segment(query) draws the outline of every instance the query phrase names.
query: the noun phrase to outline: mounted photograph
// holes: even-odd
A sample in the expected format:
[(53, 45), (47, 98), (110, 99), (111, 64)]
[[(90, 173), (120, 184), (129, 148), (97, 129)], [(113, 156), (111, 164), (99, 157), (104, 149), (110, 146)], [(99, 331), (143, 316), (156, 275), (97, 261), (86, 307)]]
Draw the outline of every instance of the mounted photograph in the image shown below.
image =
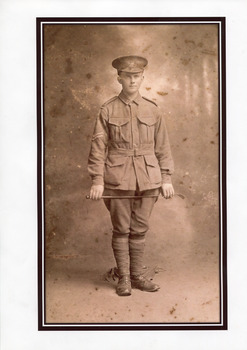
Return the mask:
[(226, 159), (225, 17), (190, 18), (105, 18), (37, 18), (37, 85), (38, 195), (38, 330), (227, 330)]

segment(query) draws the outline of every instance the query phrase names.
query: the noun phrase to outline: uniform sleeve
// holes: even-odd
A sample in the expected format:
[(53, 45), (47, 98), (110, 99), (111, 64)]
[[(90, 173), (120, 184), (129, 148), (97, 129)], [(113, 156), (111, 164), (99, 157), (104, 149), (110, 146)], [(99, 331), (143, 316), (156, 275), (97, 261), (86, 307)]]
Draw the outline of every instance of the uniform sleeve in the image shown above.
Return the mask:
[(159, 117), (156, 127), (155, 134), (155, 154), (159, 162), (159, 164), (161, 171), (162, 179), (162, 183), (171, 183), (171, 175), (173, 174), (174, 170), (174, 164), (172, 156), (171, 151), (168, 134), (166, 126), (164, 117), (160, 114)]
[(101, 108), (99, 115), (97, 118), (95, 123), (93, 137), (92, 135), (91, 147), (88, 160), (88, 171), (90, 176), (92, 180), (92, 185), (104, 185), (104, 167), (107, 149), (108, 141), (108, 129), (106, 119), (107, 111), (103, 108)]

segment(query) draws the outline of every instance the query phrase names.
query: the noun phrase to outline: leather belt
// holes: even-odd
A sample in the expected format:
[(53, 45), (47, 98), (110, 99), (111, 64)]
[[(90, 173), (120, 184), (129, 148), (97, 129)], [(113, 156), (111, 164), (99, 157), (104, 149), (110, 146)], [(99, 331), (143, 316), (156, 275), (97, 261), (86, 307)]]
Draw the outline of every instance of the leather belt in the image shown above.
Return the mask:
[(119, 155), (128, 156), (132, 156), (137, 157), (135, 156), (151, 155), (155, 155), (153, 150), (147, 149), (123, 149), (120, 148), (116, 149), (109, 149), (108, 151), (108, 155)]

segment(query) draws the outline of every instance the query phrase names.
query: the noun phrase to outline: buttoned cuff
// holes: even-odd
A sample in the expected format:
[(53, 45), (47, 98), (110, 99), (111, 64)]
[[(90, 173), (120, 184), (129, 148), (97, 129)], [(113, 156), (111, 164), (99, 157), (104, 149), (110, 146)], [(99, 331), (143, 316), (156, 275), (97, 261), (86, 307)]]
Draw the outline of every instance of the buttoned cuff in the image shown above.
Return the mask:
[(167, 174), (162, 174), (162, 182), (163, 184), (166, 183), (172, 184), (171, 175)]
[(100, 176), (95, 176), (92, 180), (92, 185), (100, 185), (104, 186), (104, 183), (103, 176), (98, 175)]

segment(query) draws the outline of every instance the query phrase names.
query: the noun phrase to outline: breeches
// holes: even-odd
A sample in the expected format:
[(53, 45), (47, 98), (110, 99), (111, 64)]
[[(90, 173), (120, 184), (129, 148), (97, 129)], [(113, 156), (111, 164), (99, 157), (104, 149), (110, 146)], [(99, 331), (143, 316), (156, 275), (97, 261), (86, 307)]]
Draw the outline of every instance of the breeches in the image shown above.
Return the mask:
[[(132, 237), (139, 238), (143, 238), (143, 237), (149, 228), (149, 219), (154, 205), (158, 197), (154, 198), (122, 199), (104, 199), (105, 204), (110, 213), (114, 236), (121, 236), (130, 234)], [(154, 189), (143, 191), (135, 191), (117, 190), (105, 189), (104, 195), (121, 196), (132, 196), (159, 195), (159, 188)]]

